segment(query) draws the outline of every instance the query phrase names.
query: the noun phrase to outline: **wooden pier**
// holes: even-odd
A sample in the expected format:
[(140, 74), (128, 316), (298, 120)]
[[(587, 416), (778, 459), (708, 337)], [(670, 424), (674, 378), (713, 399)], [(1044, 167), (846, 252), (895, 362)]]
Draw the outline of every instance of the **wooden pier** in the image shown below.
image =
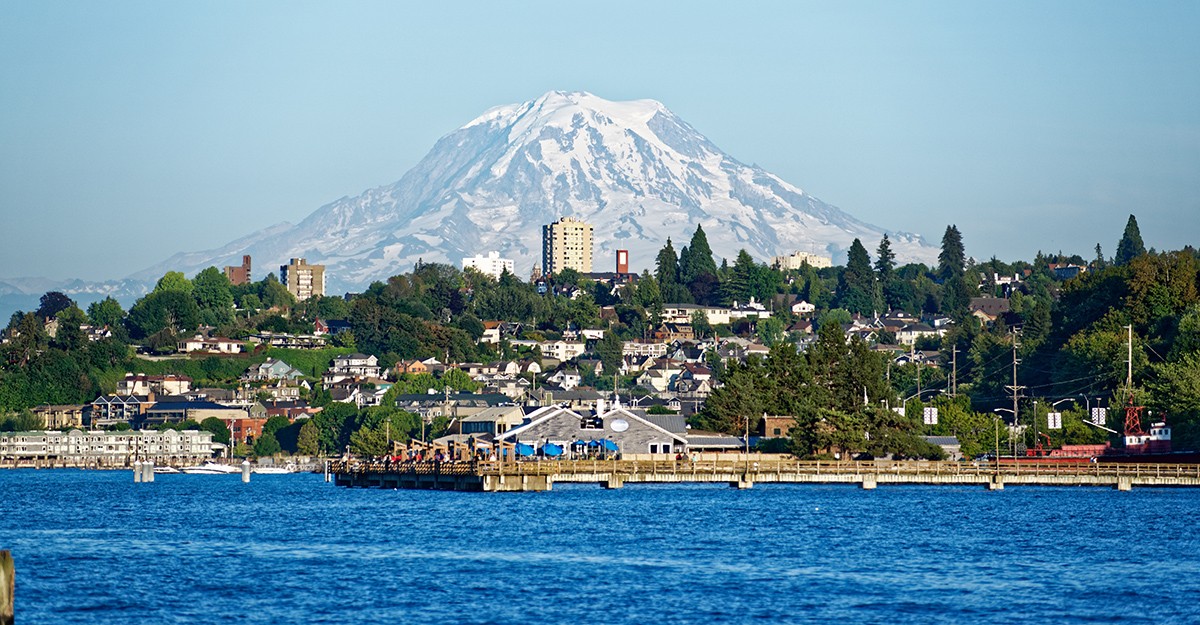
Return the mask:
[(996, 463), (899, 461), (843, 462), (818, 462), (761, 456), (756, 460), (735, 458), (711, 460), (567, 460), (504, 462), (415, 462), (393, 463), (354, 461), (341, 461), (330, 464), (337, 486), (496, 492), (511, 491), (549, 491), (555, 483), (595, 483), (611, 489), (639, 483), (719, 483), (743, 489), (759, 484), (852, 484), (868, 490), (881, 485), (979, 485), (995, 491), (1014, 485), (1075, 486), (1109, 487), (1124, 491), (1138, 487), (1200, 487), (1200, 465), (1178, 464), (1147, 464), (1003, 462)]

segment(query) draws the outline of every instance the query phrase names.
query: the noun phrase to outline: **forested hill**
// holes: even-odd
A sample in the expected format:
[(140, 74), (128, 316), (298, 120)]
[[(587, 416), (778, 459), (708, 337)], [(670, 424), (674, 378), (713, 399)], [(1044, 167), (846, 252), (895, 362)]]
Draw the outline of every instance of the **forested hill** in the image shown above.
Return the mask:
[[(179, 372), (195, 377), (197, 385), (237, 385), (237, 375), (266, 352), (236, 357), (177, 358), (151, 364), (133, 352), (172, 354), (179, 340), (205, 328), (212, 335), (240, 339), (258, 331), (310, 333), (316, 319), (348, 321), (351, 331), (338, 336), (333, 347), (376, 355), (384, 366), (412, 358), (460, 362), (542, 357), (538, 349), (480, 342), (486, 320), (519, 323), (520, 340), (552, 341), (581, 328), (605, 329), (605, 340), (589, 345), (586, 357), (619, 366), (622, 342), (647, 339), (662, 329), (666, 304), (693, 303), (717, 306), (753, 300), (768, 304), (772, 317), (713, 326), (702, 314), (689, 320), (699, 345), (707, 345), (717, 387), (695, 424), (735, 432), (741, 414), (823, 415), (820, 428), (843, 441), (859, 440), (870, 425), (911, 433), (950, 433), (969, 441), (992, 423), (993, 410), (1011, 408), (1014, 356), (1022, 415), (1036, 413), (1041, 421), (1054, 401), (1066, 413), (1064, 430), (1050, 432), (1056, 443), (1104, 439), (1104, 433), (1082, 423), (1084, 406), (1123, 404), (1129, 333), (1132, 328), (1133, 399), (1170, 420), (1182, 445), (1200, 445), (1200, 261), (1194, 248), (1168, 252), (1144, 249), (1133, 217), (1113, 257), (1052, 254), (1012, 263), (967, 258), (962, 233), (948, 226), (937, 266), (896, 265), (885, 235), (870, 253), (860, 240), (853, 241), (846, 266), (782, 271), (741, 252), (733, 262), (716, 262), (700, 227), (678, 251), (669, 240), (637, 281), (610, 284), (567, 270), (534, 284), (505, 273), (500, 279), (428, 262), (355, 295), (295, 301), (272, 275), (256, 283), (234, 287), (213, 267), (190, 278), (171, 272), (127, 312), (113, 299), (96, 302), (83, 311), (59, 293), (47, 293), (37, 311), (12, 315), (0, 347), (0, 415), (19, 415), (36, 405), (84, 403), (112, 390), (125, 372)], [(846, 335), (890, 309), (947, 329), (942, 336), (921, 337), (912, 347), (896, 347), (898, 336), (884, 328), (869, 333), (871, 345)], [(911, 413), (899, 421), (879, 410), (905, 401), (928, 400), (963, 418), (925, 428)], [(721, 340), (736, 335), (770, 347), (771, 357), (720, 362), (714, 357)], [(306, 376), (315, 383), (331, 355), (319, 352), (297, 357)], [(984, 319), (972, 302), (982, 295), (1003, 303), (1004, 312)], [(933, 362), (906, 363), (903, 352), (934, 353)], [(600, 389), (611, 388), (612, 379), (593, 375), (584, 382)], [(790, 304), (803, 299), (816, 307), (815, 312), (793, 313)], [(107, 329), (111, 336), (89, 341), (88, 327)], [(618, 381), (631, 392), (642, 393), (632, 376)], [(842, 371), (830, 379), (822, 371)]]

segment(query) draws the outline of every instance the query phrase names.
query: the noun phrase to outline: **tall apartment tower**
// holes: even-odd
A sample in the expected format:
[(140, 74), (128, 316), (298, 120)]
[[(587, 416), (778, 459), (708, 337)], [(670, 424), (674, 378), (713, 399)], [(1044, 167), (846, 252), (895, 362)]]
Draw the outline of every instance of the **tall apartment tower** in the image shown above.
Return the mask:
[(323, 296), (325, 292), (325, 265), (308, 265), (305, 258), (292, 258), (289, 264), (280, 267), (280, 281), (297, 300), (305, 300), (313, 296)]
[(543, 267), (546, 274), (553, 274), (570, 267), (581, 273), (592, 273), (593, 237), (593, 226), (570, 217), (564, 217), (553, 223), (543, 226)]
[(228, 266), (224, 267), (224, 271), (225, 275), (232, 285), (243, 285), (251, 282), (251, 255), (243, 255), (241, 266)]

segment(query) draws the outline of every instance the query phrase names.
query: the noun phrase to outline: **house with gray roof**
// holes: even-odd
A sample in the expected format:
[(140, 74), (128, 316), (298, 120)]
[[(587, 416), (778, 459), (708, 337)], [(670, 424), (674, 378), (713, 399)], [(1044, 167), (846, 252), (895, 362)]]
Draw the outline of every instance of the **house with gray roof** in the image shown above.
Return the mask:
[(687, 452), (686, 423), (680, 415), (648, 415), (642, 411), (629, 409), (621, 406), (608, 407), (600, 400), (593, 410), (577, 410), (557, 405), (547, 406), (527, 415), (529, 422), (497, 436), (498, 441), (510, 443), (523, 443), (539, 450), (547, 443), (552, 443), (570, 452), (581, 447), (580, 442), (609, 440), (616, 444), (621, 454), (671, 454)]

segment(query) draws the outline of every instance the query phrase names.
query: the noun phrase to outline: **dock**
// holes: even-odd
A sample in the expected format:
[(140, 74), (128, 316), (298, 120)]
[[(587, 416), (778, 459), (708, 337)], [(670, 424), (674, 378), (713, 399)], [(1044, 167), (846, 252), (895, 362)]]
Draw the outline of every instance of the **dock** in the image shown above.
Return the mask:
[(882, 485), (975, 485), (998, 491), (1008, 486), (1073, 486), (1106, 487), (1126, 491), (1136, 487), (1200, 487), (1200, 464), (1157, 464), (990, 462), (874, 461), (824, 462), (762, 457), (754, 461), (736, 458), (709, 460), (569, 460), (445, 462), (410, 462), (392, 463), (350, 460), (331, 463), (330, 468), (337, 486), (494, 492), (551, 491), (555, 483), (589, 483), (617, 489), (629, 484), (698, 483), (726, 484), (737, 489), (753, 488), (757, 484), (848, 484), (870, 490)]

